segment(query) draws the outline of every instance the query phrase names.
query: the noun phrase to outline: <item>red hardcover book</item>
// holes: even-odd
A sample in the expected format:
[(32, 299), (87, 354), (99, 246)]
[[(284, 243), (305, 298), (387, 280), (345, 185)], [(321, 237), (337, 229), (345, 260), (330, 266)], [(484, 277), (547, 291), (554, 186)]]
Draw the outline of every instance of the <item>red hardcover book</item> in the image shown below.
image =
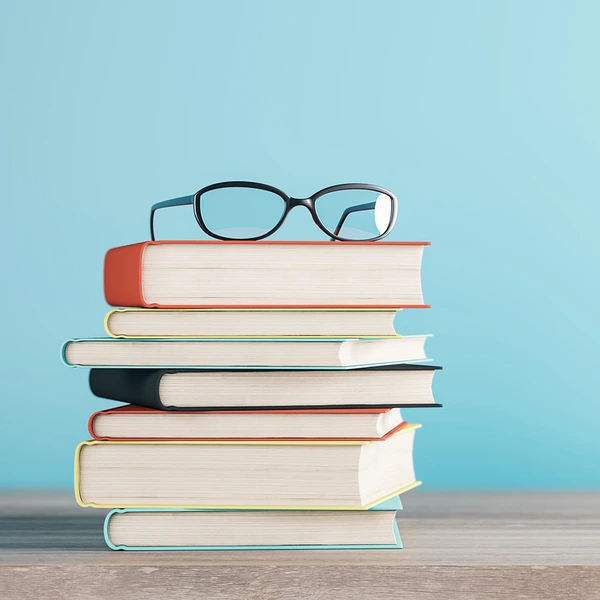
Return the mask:
[(104, 277), (105, 298), (110, 305), (155, 308), (321, 308), (375, 309), (390, 308), (424, 308), (420, 277), (422, 250), (430, 242), (290, 242), (168, 241), (152, 242), (148, 241), (109, 250), (105, 258)]
[(310, 440), (329, 441), (363, 441), (385, 440), (407, 425), (402, 419), (399, 409), (373, 409), (369, 408), (349, 409), (333, 409), (222, 411), (163, 411), (129, 405), (96, 412), (89, 418), (88, 431), (94, 439), (102, 441), (164, 441), (173, 440), (196, 441), (247, 441), (252, 440), (275, 441), (279, 440), (294, 441)]

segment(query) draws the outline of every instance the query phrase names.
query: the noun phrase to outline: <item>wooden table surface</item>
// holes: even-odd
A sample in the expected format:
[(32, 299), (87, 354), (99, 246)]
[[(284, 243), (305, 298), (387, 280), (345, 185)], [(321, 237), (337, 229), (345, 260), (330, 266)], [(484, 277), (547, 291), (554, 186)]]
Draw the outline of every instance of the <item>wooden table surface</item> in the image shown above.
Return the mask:
[(163, 552), (112, 552), (103, 544), (102, 521), (107, 511), (79, 508), (69, 494), (0, 494), (0, 599), (5, 600), (63, 598), (87, 600), (102, 598), (150, 599), (206, 598), (213, 600), (294, 599), (305, 600), (339, 598), (350, 600), (397, 598), (476, 599), (552, 598), (586, 600), (600, 600), (600, 493), (428, 493), (415, 490), (403, 496), (404, 509), (398, 518), (404, 550), (347, 551)]

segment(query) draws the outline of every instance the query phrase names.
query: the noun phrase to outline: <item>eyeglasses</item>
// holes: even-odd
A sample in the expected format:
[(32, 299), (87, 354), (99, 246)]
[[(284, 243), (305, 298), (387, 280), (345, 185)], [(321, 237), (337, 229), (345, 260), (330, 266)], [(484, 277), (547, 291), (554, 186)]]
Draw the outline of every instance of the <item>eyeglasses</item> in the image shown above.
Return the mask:
[(293, 198), (275, 187), (253, 182), (235, 181), (214, 184), (203, 188), (195, 194), (160, 202), (152, 206), (150, 216), (150, 227), (151, 239), (155, 241), (154, 222), (155, 212), (160, 209), (177, 206), (192, 205), (197, 223), (207, 235), (220, 240), (261, 240), (275, 233), (282, 225), (291, 210), (297, 206), (304, 206), (309, 210), (316, 225), (334, 241), (377, 241), (388, 235), (394, 226), (397, 214), (397, 199), (392, 193), (380, 187), (368, 184), (343, 184), (325, 188), (307, 198)]

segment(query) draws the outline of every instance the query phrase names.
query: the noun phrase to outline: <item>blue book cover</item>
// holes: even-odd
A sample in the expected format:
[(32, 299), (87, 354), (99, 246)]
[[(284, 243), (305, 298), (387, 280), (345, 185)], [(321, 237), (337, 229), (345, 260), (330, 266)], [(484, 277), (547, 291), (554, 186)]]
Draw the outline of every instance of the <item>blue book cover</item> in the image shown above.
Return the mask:
[[(77, 367), (85, 366), (97, 368), (139, 368), (146, 367), (157, 368), (231, 370), (252, 368), (258, 370), (344, 370), (387, 365), (428, 361), (423, 347), (425, 340), (430, 335), (372, 339), (349, 338), (345, 339), (325, 338), (294, 339), (282, 338), (244, 338), (240, 339), (228, 338), (138, 338), (117, 339), (113, 338), (74, 338), (66, 341), (61, 350), (61, 357), (66, 366)], [(298, 348), (305, 347), (302, 354), (307, 363), (278, 365), (278, 360), (273, 361), (270, 354), (263, 356), (257, 364), (248, 364), (248, 358), (243, 351), (247, 344), (254, 344), (258, 353), (260, 347), (271, 343), (294, 345)], [(183, 349), (187, 344), (196, 346), (226, 344), (231, 355), (231, 364), (211, 364), (212, 357), (211, 352), (200, 361), (193, 359)], [(381, 344), (386, 350), (386, 354), (401, 351), (397, 357), (384, 362), (379, 361), (367, 362), (363, 360), (367, 355), (364, 351), (372, 343)], [(329, 364), (323, 363), (323, 358), (315, 359), (314, 344), (319, 346), (330, 345), (338, 351)], [(118, 344), (123, 351), (123, 363), (111, 360), (111, 364), (104, 364), (102, 357), (106, 356), (105, 351), (112, 355)], [(412, 351), (404, 351), (399, 347), (405, 345), (415, 339), (418, 346)], [(81, 346), (86, 347), (85, 361), (77, 350)], [(160, 357), (153, 352), (161, 348)], [(134, 364), (127, 364), (129, 358)], [(234, 356), (242, 348), (242, 353)], [(204, 359), (209, 363), (203, 365)], [(360, 348), (355, 356), (355, 350)]]
[[(104, 537), (107, 544), (112, 550), (143, 551), (162, 551), (171, 550), (175, 551), (194, 550), (206, 551), (233, 550), (342, 550), (375, 549), (402, 549), (402, 543), (399, 531), (395, 519), (392, 526), (395, 543), (389, 544), (370, 544), (318, 545), (283, 545), (279, 546), (267, 545), (235, 546), (230, 545), (224, 546), (141, 546), (117, 545), (113, 543), (110, 537), (110, 528), (111, 520), (115, 515), (133, 513), (154, 513), (215, 512), (280, 512), (278, 511), (262, 511), (250, 510), (236, 511), (226, 510), (180, 509), (176, 510), (162, 509), (114, 509), (107, 515), (104, 525)], [(399, 497), (395, 496), (369, 509), (369, 511), (391, 511), (395, 513), (403, 508)]]

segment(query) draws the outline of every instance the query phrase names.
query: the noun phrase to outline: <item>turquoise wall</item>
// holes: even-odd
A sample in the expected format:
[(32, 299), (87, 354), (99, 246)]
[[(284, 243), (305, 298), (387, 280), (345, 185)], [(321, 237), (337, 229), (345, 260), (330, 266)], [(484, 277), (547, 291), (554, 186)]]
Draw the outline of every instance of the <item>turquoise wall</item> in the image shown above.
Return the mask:
[[(87, 388), (87, 370), (66, 369), (59, 361), (59, 347), (70, 336), (101, 335), (106, 306), (102, 292), (102, 261), (107, 248), (148, 238), (148, 209), (154, 201), (193, 192), (211, 182), (238, 178), (268, 182), (300, 197), (330, 184), (355, 180), (377, 183), (394, 191), (400, 199), (400, 219), (391, 240), (432, 240), (424, 259), (424, 291), (432, 310), (404, 311), (397, 320), (403, 333), (434, 333), (428, 352), (446, 370), (437, 376), (435, 394), (445, 409), (405, 412), (425, 425), (417, 437), (417, 469), (428, 488), (598, 488), (600, 406), (596, 384), (600, 130), (600, 82), (598, 75), (600, 3), (590, 1), (416, 2), (383, 1), (225, 2), (0, 2), (0, 171), (2, 278), (2, 411), (0, 419), (0, 486), (8, 488), (66, 488), (71, 485), (73, 449), (86, 435), (87, 416), (111, 404), (93, 397)], [(284, 237), (320, 239), (306, 211), (299, 210), (281, 232)], [(172, 224), (181, 236), (191, 230)]]

